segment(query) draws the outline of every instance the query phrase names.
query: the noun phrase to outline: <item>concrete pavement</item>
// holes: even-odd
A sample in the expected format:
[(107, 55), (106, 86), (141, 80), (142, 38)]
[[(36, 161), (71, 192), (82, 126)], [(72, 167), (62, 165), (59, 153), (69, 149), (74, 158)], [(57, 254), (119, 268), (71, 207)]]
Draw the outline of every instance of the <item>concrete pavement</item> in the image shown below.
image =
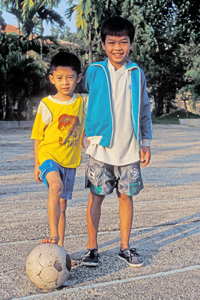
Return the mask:
[(73, 200), (68, 202), (65, 247), (71, 258), (78, 260), (78, 265), (71, 270), (70, 277), (63, 288), (47, 293), (37, 290), (29, 281), (26, 275), (25, 268), (26, 259), (31, 250), (40, 243), (41, 239), (49, 235), (48, 221), (46, 208), (47, 196), (47, 190), (44, 184), (40, 184), (34, 181), (33, 172), (34, 165), (33, 154), (33, 144), (30, 138), (30, 129), (14, 129), (0, 130), (0, 249), (1, 260), (0, 269), (0, 299), (5, 300), (10, 299), (38, 299), (42, 300), (71, 299), (103, 300), (111, 299), (156, 300), (160, 299), (165, 300), (200, 300), (200, 295), (200, 171), (200, 129), (179, 125), (154, 125), (154, 139), (152, 143), (152, 160), (150, 165), (142, 170), (145, 188), (134, 200), (134, 219), (131, 240), (132, 245), (137, 248), (144, 259), (145, 263), (144, 267), (135, 269), (129, 267), (117, 258), (120, 240), (118, 209), (118, 201), (114, 193), (106, 198), (103, 205), (99, 234), (99, 243), (100, 263), (97, 268), (90, 268), (82, 266), (81, 259), (85, 251), (87, 242), (86, 208), (89, 191), (84, 189), (84, 172), (86, 156), (83, 152), (83, 162), (77, 171)]

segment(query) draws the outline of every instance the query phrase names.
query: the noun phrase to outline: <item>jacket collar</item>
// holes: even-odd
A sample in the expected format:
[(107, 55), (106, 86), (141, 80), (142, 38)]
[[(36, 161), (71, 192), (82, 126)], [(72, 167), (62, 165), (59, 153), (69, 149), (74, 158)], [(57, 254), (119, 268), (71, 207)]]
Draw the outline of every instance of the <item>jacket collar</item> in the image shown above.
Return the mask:
[[(137, 64), (130, 61), (129, 60), (126, 66), (127, 69), (138, 68), (139, 68)], [(104, 61), (96, 62), (97, 63), (92, 63), (92, 65), (100, 65), (104, 67), (105, 69), (107, 67), (107, 63), (108, 59), (107, 57)]]

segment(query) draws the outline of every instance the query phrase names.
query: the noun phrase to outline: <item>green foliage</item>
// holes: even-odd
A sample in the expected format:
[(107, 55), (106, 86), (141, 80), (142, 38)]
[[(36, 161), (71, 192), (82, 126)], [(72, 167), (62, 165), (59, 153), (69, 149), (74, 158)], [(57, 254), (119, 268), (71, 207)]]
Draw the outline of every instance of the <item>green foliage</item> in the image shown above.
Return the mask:
[[(6, 34), (3, 31), (5, 26), (1, 26), (0, 37), (0, 90), (0, 110), (6, 109), (6, 118), (12, 118), (12, 108), (16, 103), (18, 107), (18, 117), (21, 118), (21, 112), (25, 106), (28, 98), (32, 95), (38, 92), (45, 86), (47, 69), (44, 63), (37, 54), (38, 53), (42, 54), (49, 51), (49, 45), (53, 48), (55, 48), (56, 43), (54, 39), (50, 37), (43, 38), (43, 20), (53, 23), (57, 23), (61, 28), (65, 24), (59, 14), (52, 10), (52, 7), (57, 6), (60, 0), (9, 0), (11, 1), (2, 0), (2, 5), (11, 13), (17, 17), (18, 21), (19, 34)], [(27, 52), (31, 50), (38, 52), (36, 53), (32, 52), (33, 56), (31, 58)]]
[(85, 40), (79, 36), (77, 32), (73, 33), (70, 30), (69, 26), (67, 25), (66, 25), (62, 28), (58, 25), (53, 25), (51, 29), (51, 35), (55, 38), (59, 39), (73, 43), (80, 45), (86, 48), (86, 38)]
[(184, 77), (186, 82), (187, 82), (186, 88), (192, 93), (193, 97), (193, 98), (195, 102), (200, 99), (200, 57), (195, 57), (192, 68), (186, 72), (185, 77)]
[(22, 56), (20, 52), (15, 52), (9, 54), (6, 59), (6, 74), (5, 78), (6, 80), (7, 96), (11, 99), (13, 104), (22, 97), (26, 98), (35, 93), (45, 85), (45, 81), (46, 69), (44, 63), (39, 62), (32, 57)]
[[(22, 52), (20, 53), (25, 54), (27, 51), (32, 50), (38, 53), (40, 53), (40, 36), (37, 36), (32, 39), (28, 40), (22, 36), (14, 33), (7, 34), (4, 32), (0, 31), (0, 56), (6, 58), (7, 55), (12, 52), (15, 51)], [(54, 48), (57, 44), (55, 38), (47, 36), (47, 37), (43, 38), (43, 44), (44, 42), (43, 48), (44, 52), (49, 52), (49, 47)]]
[[(172, 99), (175, 99), (176, 92), (185, 84), (183, 79), (185, 74), (187, 61), (184, 61), (181, 54), (182, 50), (182, 45), (188, 44), (193, 36), (193, 41), (197, 42), (199, 33), (197, 29), (199, 22), (198, 10), (191, 9), (191, 5), (192, 1), (155, 0), (147, 1), (142, 0), (136, 1), (129, 1), (125, 0), (123, 8), (123, 15), (132, 21), (136, 28), (136, 35), (132, 53), (131, 59), (135, 61), (144, 69), (147, 79), (149, 89), (149, 93), (153, 95), (156, 103), (156, 112), (157, 116), (161, 115), (169, 111), (172, 104)], [(129, 10), (124, 10), (128, 4)]]
[(46, 82), (45, 78), (47, 70), (43, 62), (38, 59), (40, 58), (35, 59), (24, 55), (22, 56), (21, 52), (16, 51), (12, 53), (9, 53), (6, 58), (1, 57), (0, 64), (0, 100), (6, 100), (8, 109), (6, 118), (12, 118), (12, 108), (17, 102), (18, 110), (18, 116), (20, 120), (21, 114), (26, 104), (27, 99), (32, 95), (36, 93), (45, 86)]
[(120, 15), (122, 11), (121, 8), (124, 1), (116, 0), (103, 1), (103, 0), (99, 1), (91, 0), (82, 0), (78, 1), (68, 0), (68, 4), (71, 6), (66, 11), (66, 15), (69, 19), (75, 11), (76, 25), (81, 38), (88, 38), (88, 57), (89, 55), (88, 64), (92, 63), (92, 58), (96, 60), (97, 59), (102, 56), (101, 42), (100, 37), (100, 28), (103, 21), (107, 18), (114, 15)]
[[(100, 39), (100, 27), (103, 21), (107, 18), (114, 15), (120, 15), (130, 20), (134, 25), (136, 29), (135, 40), (130, 58), (137, 63), (144, 71), (147, 79), (149, 94), (153, 96), (155, 100), (157, 117), (169, 111), (173, 104), (177, 91), (187, 84), (195, 99), (199, 96), (198, 69), (193, 67), (194, 63), (190, 60), (185, 60), (182, 54), (183, 45), (189, 45), (192, 41), (196, 48), (199, 42), (200, 8), (198, 0), (159, 0), (126, 0), (122, 1), (118, 0), (103, 1), (81, 0), (77, 2), (70, 0), (68, 2), (71, 6), (67, 13), (69, 17), (76, 10), (77, 28), (82, 28), (81, 32), (88, 38), (92, 25), (92, 43), (93, 59), (98, 60), (103, 58), (103, 54)], [(188, 64), (192, 64), (191, 70), (187, 69)], [(188, 80), (190, 80), (190, 88), (188, 85)]]
[(182, 52), (182, 57), (184, 61), (188, 61), (185, 67), (186, 72), (184, 76), (184, 81), (185, 85), (181, 90), (181, 92), (187, 92), (189, 91), (192, 95), (192, 99), (194, 103), (194, 107), (197, 101), (200, 100), (200, 59), (199, 55), (200, 51), (200, 44), (196, 45), (192, 40), (189, 45), (183, 47)]

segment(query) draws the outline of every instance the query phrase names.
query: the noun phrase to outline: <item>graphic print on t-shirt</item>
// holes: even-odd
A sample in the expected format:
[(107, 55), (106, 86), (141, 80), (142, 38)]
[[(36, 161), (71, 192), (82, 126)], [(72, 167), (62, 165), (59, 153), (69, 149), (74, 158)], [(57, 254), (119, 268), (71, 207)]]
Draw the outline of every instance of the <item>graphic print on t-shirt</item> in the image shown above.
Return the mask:
[(59, 144), (61, 145), (72, 146), (76, 146), (78, 141), (81, 125), (78, 116), (64, 114), (60, 116), (58, 120), (58, 128), (61, 132), (62, 133), (62, 137), (59, 137)]

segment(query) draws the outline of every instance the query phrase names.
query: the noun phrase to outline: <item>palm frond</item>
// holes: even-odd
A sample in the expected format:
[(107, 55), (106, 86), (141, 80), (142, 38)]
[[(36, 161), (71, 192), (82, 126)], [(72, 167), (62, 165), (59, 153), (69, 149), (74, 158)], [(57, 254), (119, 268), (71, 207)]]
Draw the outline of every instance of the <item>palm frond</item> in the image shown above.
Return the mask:
[(60, 25), (62, 28), (65, 24), (65, 23), (63, 19), (56, 11), (44, 8), (45, 7), (43, 7), (38, 10), (39, 19), (40, 17), (42, 20), (46, 20), (48, 24), (49, 21), (52, 24), (56, 23)]
[(75, 9), (77, 5), (74, 5), (72, 6), (67, 9), (66, 8), (65, 15), (65, 16), (71, 20), (72, 14), (73, 14)]

